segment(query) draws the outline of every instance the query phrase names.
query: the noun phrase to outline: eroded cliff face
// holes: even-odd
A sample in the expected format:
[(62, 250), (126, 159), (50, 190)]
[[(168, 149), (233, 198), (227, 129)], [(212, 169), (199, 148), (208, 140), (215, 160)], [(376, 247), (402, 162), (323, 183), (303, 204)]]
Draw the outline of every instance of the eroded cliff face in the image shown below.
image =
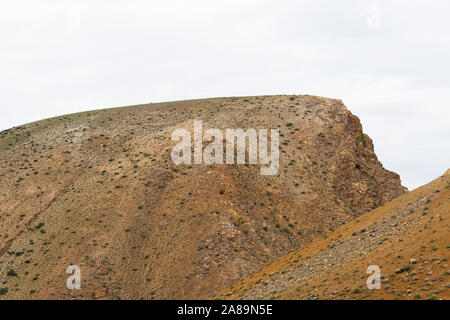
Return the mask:
[[(398, 175), (384, 169), (374, 153), (372, 141), (363, 132), (358, 118), (350, 113), (341, 101), (310, 96), (265, 96), (242, 98), (224, 98), (163, 103), (94, 111), (41, 121), (0, 133), (0, 250), (0, 279), (7, 282), (6, 286), (18, 290), (9, 290), (5, 297), (38, 298), (142, 298), (148, 299), (191, 298), (206, 298), (287, 253), (305, 245), (360, 215), (404, 193)], [(262, 177), (258, 165), (173, 165), (170, 156), (172, 147), (171, 134), (177, 127), (193, 131), (193, 120), (202, 120), (205, 128), (280, 129), (280, 163), (278, 175)], [(81, 268), (84, 281), (83, 290), (70, 292), (65, 288), (66, 269), (69, 264), (76, 264)], [(10, 278), (6, 272), (13, 268), (19, 276)]]
[[(408, 190), (401, 186), (398, 174), (384, 169), (374, 152), (373, 142), (368, 135), (364, 134), (359, 118), (354, 115), (338, 100), (328, 104), (318, 104), (314, 114), (319, 118), (323, 119), (323, 125), (328, 121), (329, 137), (325, 137), (320, 126), (309, 127), (313, 135), (304, 134), (311, 142), (311, 148), (306, 151), (313, 159), (326, 158), (323, 167), (329, 167), (330, 179), (333, 189), (338, 197), (346, 200), (349, 208), (357, 213), (362, 213), (375, 208)], [(317, 135), (318, 139), (314, 139), (313, 134), (320, 131)]]

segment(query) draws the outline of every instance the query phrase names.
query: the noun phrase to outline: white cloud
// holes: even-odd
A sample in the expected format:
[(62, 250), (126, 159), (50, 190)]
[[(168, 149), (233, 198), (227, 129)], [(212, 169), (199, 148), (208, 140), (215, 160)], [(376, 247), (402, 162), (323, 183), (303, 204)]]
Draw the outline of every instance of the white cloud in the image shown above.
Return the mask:
[[(186, 1), (105, 1), (32, 1), (20, 0), (3, 4), (0, 13), (0, 69), (1, 129), (48, 117), (77, 111), (155, 101), (221, 96), (298, 93), (315, 94), (343, 99), (350, 109), (361, 118), (365, 130), (374, 140), (377, 153), (386, 167), (399, 173), (407, 186), (411, 188), (427, 182), (446, 170), (450, 159), (448, 119), (450, 107), (450, 65), (447, 60), (450, 55), (450, 39), (445, 31), (450, 29), (450, 23), (446, 16), (450, 8), (448, 1), (351, 1), (306, 0), (302, 1), (208, 1), (204, 0)], [(380, 8), (369, 12), (367, 8)]]

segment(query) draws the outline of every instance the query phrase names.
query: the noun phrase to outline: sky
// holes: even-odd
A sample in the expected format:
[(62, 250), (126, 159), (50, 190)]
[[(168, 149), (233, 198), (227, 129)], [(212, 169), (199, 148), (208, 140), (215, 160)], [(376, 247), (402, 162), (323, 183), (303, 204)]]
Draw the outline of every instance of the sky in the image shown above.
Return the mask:
[(377, 156), (386, 168), (400, 174), (403, 184), (411, 190), (436, 178), (450, 168), (450, 34), (450, 1), (391, 0), (387, 1), (341, 0), (268, 1), (256, 0), (125, 1), (111, 0), (71, 1), (67, 0), (11, 1), (0, 0), (0, 130), (54, 116), (93, 109), (165, 101), (213, 97), (285, 94), (309, 94), (341, 99), (362, 122), (364, 132), (373, 139)]

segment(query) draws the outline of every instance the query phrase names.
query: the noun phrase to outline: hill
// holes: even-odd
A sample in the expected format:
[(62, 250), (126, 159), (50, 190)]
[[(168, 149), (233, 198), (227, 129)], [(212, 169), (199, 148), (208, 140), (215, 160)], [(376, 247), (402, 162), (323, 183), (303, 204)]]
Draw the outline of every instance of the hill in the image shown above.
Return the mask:
[[(450, 250), (450, 169), (445, 174), (432, 182), (413, 191), (403, 195), (384, 205), (335, 230), (325, 239), (316, 240), (306, 247), (297, 250), (219, 294), (221, 298), (250, 299), (429, 299), (450, 299), (450, 282), (448, 261)], [(369, 290), (366, 284), (368, 277), (367, 268), (372, 265), (379, 266), (381, 273), (381, 288)]]
[[(405, 193), (398, 175), (385, 169), (375, 155), (371, 139), (363, 133), (360, 121), (338, 100), (309, 96), (264, 96), (260, 97), (224, 98), (170, 102), (101, 110), (63, 116), (24, 125), (0, 133), (0, 276), (1, 298), (108, 299), (153, 299), (204, 298), (209, 297), (294, 250), (303, 247), (365, 213)], [(179, 127), (192, 131), (194, 120), (202, 120), (204, 128), (256, 128), (280, 128), (280, 169), (275, 176), (261, 176), (258, 165), (174, 165), (169, 154), (175, 144), (170, 138), (173, 131)], [(66, 268), (73, 264), (81, 267), (82, 289), (69, 291), (66, 287)]]

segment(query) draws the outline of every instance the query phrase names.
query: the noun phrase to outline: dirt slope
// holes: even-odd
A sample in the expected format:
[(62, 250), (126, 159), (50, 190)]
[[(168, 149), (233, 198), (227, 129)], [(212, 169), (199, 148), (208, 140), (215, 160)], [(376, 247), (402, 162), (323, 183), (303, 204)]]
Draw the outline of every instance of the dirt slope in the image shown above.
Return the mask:
[[(220, 293), (218, 297), (224, 298), (255, 299), (433, 299), (450, 299), (450, 282), (448, 261), (450, 254), (450, 169), (445, 174), (434, 181), (413, 191), (403, 195), (384, 205), (337, 229), (326, 238), (315, 241), (309, 245), (286, 256), (255, 274), (241, 281), (231, 288)], [(370, 265), (378, 265), (381, 270), (381, 289), (368, 290), (366, 283), (369, 276), (366, 272)]]
[[(29, 124), (0, 133), (0, 289), (0, 298), (81, 298), (138, 299), (201, 298), (210, 297), (238, 280), (259, 270), (263, 266), (298, 248), (404, 193), (398, 175), (384, 169), (374, 153), (372, 142), (363, 132), (358, 118), (350, 113), (341, 101), (310, 96), (266, 96), (241, 98), (223, 98), (152, 104), (88, 112), (64, 116)], [(275, 176), (261, 176), (257, 165), (174, 165), (169, 156), (174, 143), (169, 139), (173, 130), (181, 127), (193, 131), (193, 120), (202, 120), (205, 128), (280, 128), (280, 172)], [(71, 264), (79, 265), (82, 275), (82, 290), (69, 291), (66, 287), (66, 267)]]

